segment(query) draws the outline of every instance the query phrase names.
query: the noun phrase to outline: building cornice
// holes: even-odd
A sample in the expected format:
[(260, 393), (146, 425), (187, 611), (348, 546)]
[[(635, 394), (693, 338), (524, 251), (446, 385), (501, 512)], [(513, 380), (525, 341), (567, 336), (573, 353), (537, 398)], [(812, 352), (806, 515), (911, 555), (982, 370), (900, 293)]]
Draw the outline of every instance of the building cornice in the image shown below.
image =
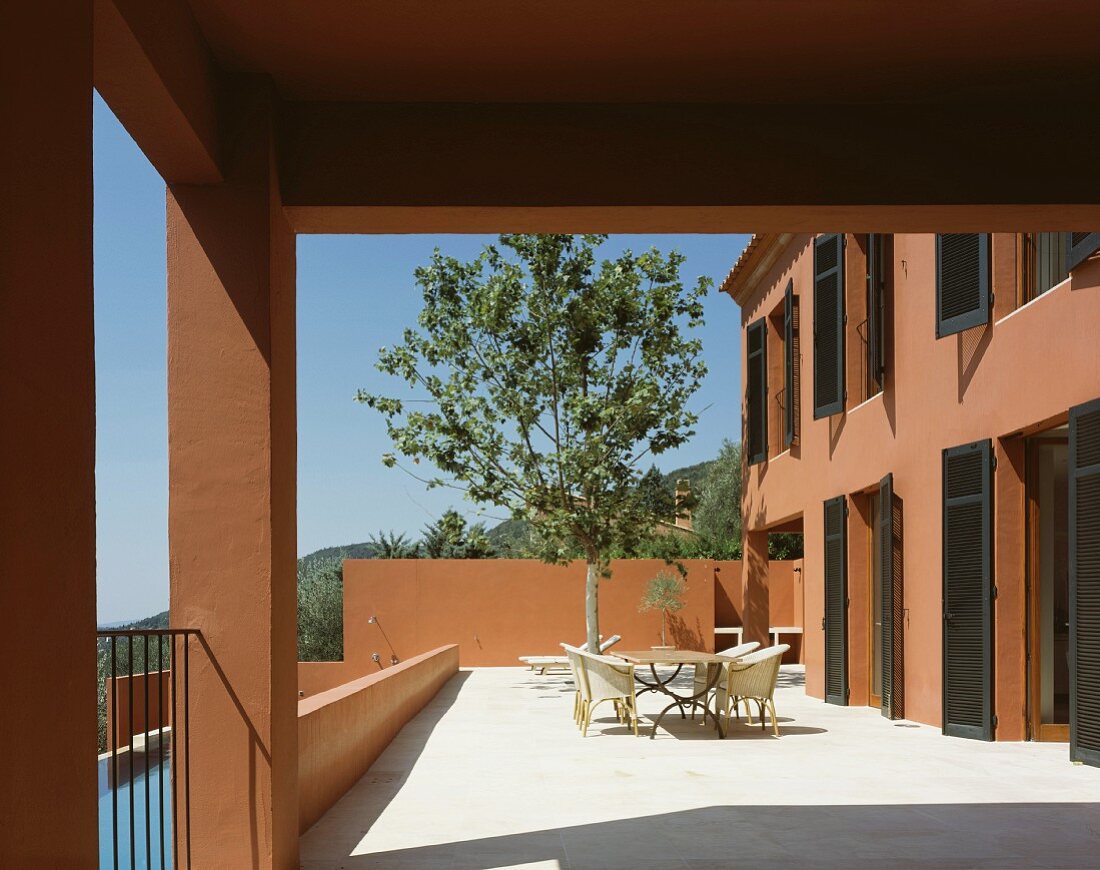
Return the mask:
[(744, 306), (764, 277), (793, 238), (794, 233), (766, 233), (754, 235), (735, 263), (719, 289), (729, 294), (738, 305)]

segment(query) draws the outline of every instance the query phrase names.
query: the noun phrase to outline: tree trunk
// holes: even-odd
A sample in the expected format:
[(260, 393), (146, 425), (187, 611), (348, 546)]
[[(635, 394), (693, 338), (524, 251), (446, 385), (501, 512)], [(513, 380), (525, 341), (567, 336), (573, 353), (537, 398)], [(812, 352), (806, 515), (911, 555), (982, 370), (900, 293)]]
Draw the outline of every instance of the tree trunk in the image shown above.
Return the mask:
[(599, 653), (600, 643), (599, 637), (598, 588), (600, 576), (599, 568), (596, 561), (589, 559), (587, 563), (586, 594), (586, 633), (587, 647), (590, 652)]

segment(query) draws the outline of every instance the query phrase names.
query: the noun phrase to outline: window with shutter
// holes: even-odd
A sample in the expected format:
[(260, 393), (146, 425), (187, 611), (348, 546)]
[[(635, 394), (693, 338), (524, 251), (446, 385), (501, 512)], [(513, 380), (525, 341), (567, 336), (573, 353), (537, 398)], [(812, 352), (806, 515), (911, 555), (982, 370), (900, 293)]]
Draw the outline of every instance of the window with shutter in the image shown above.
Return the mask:
[(1070, 699), (1070, 748), (1072, 760), (1100, 767), (1100, 399), (1071, 409), (1069, 421), (1069, 519)]
[(936, 239), (936, 290), (937, 312), (936, 334), (939, 338), (989, 323), (991, 305), (990, 262), (990, 238), (988, 234), (937, 234)]
[(765, 461), (767, 457), (767, 339), (766, 319), (762, 318), (749, 325), (746, 331), (747, 351), (747, 388), (746, 403), (749, 463), (754, 464)]
[(845, 352), (844, 335), (845, 315), (844, 234), (831, 234), (816, 237), (814, 248), (814, 373), (814, 419), (843, 412), (845, 398)]
[(867, 242), (867, 324), (866, 336), (867, 346), (867, 397), (872, 396), (884, 388), (885, 376), (885, 294), (887, 259), (887, 237), (882, 234), (869, 234)]
[(1068, 277), (1069, 272), (1067, 264), (1070, 239), (1070, 233), (1055, 232), (1057, 233), (1022, 233), (1019, 240), (1020, 289), (1018, 303), (1025, 304), (1048, 291)]
[(879, 572), (882, 634), (882, 671), (881, 705), (882, 715), (890, 719), (904, 718), (904, 679), (903, 675), (904, 641), (901, 534), (901, 506), (895, 502), (892, 475), (888, 475), (880, 481), (879, 496), (880, 511), (878, 531), (880, 543), (879, 556), (881, 563)]
[(798, 417), (799, 408), (798, 379), (796, 369), (799, 361), (798, 348), (798, 322), (797, 297), (793, 293), (793, 280), (788, 282), (785, 292), (784, 311), (784, 446), (789, 447), (798, 439)]
[(1067, 260), (1067, 269), (1071, 271), (1100, 249), (1100, 231), (1090, 233), (1070, 233)]
[(944, 450), (943, 456), (943, 733), (953, 736), (992, 740), (992, 681), (991, 441), (987, 440)]
[(825, 698), (828, 703), (843, 705), (848, 704), (848, 673), (847, 652), (848, 642), (847, 609), (848, 599), (847, 584), (846, 501), (843, 495), (824, 502), (824, 522), (825, 550), (824, 569), (825, 615), (823, 620), (825, 633)]

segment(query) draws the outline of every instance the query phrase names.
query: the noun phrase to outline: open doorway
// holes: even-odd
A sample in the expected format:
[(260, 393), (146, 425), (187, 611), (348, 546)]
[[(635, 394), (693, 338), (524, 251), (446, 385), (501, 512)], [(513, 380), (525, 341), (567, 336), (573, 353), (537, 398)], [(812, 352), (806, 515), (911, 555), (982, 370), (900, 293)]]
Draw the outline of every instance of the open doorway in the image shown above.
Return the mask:
[(1028, 724), (1031, 739), (1042, 741), (1069, 741), (1069, 668), (1068, 427), (1062, 426), (1028, 438), (1027, 463), (1027, 523), (1028, 619)]

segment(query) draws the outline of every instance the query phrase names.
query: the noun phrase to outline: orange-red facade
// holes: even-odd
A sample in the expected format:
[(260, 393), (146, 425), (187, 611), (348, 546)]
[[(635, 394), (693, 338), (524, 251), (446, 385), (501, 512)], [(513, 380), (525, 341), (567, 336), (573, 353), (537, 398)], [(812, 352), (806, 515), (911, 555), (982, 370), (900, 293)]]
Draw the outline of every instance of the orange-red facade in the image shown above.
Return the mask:
[[(900, 607), (905, 717), (938, 726), (944, 719), (944, 449), (991, 440), (990, 536), (992, 627), (989, 645), (991, 692), (996, 739), (1039, 737), (1043, 680), (1052, 678), (1028, 660), (1029, 650), (1061, 667), (1062, 648), (1040, 649), (1037, 623), (1046, 607), (1037, 548), (1038, 508), (1036, 443), (1065, 444), (1064, 425), (1071, 409), (1100, 396), (1100, 359), (1096, 338), (1100, 324), (1100, 258), (1093, 256), (1063, 278), (1057, 270), (1036, 274), (1035, 236), (996, 233), (988, 237), (989, 322), (937, 339), (937, 237), (931, 233), (886, 236), (881, 281), (882, 386), (869, 377), (868, 318), (868, 235), (847, 235), (841, 240), (844, 299), (841, 406), (833, 412), (815, 415), (815, 354), (821, 351), (815, 312), (815, 235), (757, 236), (723, 286), (742, 307), (744, 388), (751, 377), (746, 347), (751, 325), (763, 321), (767, 348), (764, 408), (767, 424), (765, 455), (746, 463), (743, 503), (747, 574), (767, 578), (766, 532), (799, 529), (805, 534), (804, 582), (806, 685), (811, 696), (826, 696), (825, 502), (843, 496), (847, 542), (844, 562), (847, 578), (845, 657), (849, 705), (875, 704), (875, 586), (874, 513), (881, 480), (892, 475), (902, 589)], [(786, 365), (794, 365), (794, 439), (788, 444)], [(784, 309), (791, 297), (797, 309), (795, 345), (787, 354)], [(753, 412), (745, 399), (746, 421)]]

